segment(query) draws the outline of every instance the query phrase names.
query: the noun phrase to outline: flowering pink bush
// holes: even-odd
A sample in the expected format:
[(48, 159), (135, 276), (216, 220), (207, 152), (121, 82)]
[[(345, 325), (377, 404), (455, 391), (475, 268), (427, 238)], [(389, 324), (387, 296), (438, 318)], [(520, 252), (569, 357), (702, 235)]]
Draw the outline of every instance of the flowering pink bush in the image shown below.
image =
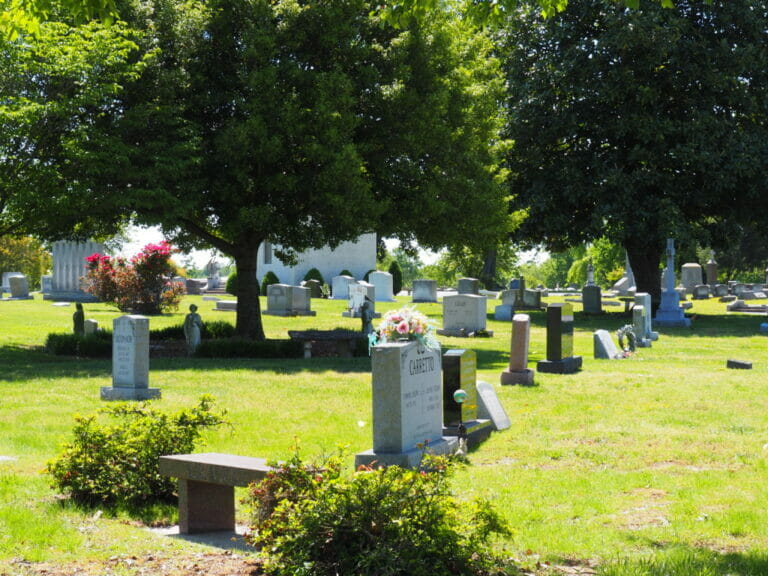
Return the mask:
[(121, 311), (131, 311), (146, 314), (159, 314), (165, 310), (175, 310), (186, 291), (182, 283), (170, 281), (175, 269), (170, 259), (173, 249), (168, 242), (163, 241), (158, 244), (148, 244), (136, 255), (128, 261), (121, 257), (114, 258), (96, 253), (86, 258), (87, 272), (84, 278), (84, 289), (102, 301), (114, 303)]

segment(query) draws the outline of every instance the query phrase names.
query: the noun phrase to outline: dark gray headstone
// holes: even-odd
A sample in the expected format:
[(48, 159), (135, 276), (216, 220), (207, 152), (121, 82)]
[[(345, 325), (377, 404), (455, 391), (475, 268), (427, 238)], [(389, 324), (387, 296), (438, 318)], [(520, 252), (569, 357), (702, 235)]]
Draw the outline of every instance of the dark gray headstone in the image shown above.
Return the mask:
[(732, 369), (752, 369), (752, 364), (751, 362), (729, 359), (727, 363), (726, 367)]
[[(444, 425), (449, 426), (459, 425), (459, 421), (465, 422), (477, 418), (477, 404), (476, 371), (477, 363), (475, 350), (468, 350), (456, 349), (445, 352), (443, 356), (443, 409)], [(452, 397), (457, 389), (463, 389), (467, 394), (467, 400), (462, 404), (457, 404)]]

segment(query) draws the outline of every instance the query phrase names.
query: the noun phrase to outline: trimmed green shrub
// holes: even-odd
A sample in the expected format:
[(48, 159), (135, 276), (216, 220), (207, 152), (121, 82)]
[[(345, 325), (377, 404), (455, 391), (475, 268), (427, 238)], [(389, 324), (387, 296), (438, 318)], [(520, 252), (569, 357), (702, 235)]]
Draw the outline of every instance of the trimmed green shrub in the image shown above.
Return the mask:
[(262, 280), (260, 290), (260, 294), (265, 295), (267, 294), (267, 288), (269, 285), (276, 284), (280, 283), (279, 279), (274, 272), (268, 271)]
[(451, 494), (448, 486), (449, 466), (446, 458), (426, 457), (424, 469), (412, 470), (397, 467), (360, 469), (352, 476), (340, 476), (340, 461), (332, 459), (319, 466), (306, 465), (296, 456), (284, 464), (272, 463), (275, 468), (263, 481), (250, 487), (249, 499), (252, 509), (250, 542), (261, 549), (264, 573), (273, 576), (334, 576), (338, 574), (353, 574), (357, 576), (428, 576), (447, 574), (478, 576), (499, 573), (502, 562), (491, 550), (491, 537), (494, 533), (508, 535), (510, 530), (486, 501), (460, 502)]
[(276, 340), (254, 341), (235, 338), (212, 340), (203, 340), (195, 352), (195, 356), (209, 358), (303, 358), (303, 343), (291, 340)]
[(227, 278), (225, 287), (225, 291), (229, 294), (236, 295), (237, 285), (237, 273), (234, 269)]
[(47, 336), (45, 346), (47, 352), (54, 355), (64, 355), (80, 357), (101, 358), (106, 358), (111, 357), (112, 349), (112, 332), (100, 331), (92, 335), (84, 336), (71, 333), (52, 333)]
[(304, 281), (312, 280), (316, 280), (322, 285), (326, 283), (320, 271), (316, 268), (311, 268), (304, 277)]
[(369, 278), (371, 273), (376, 272), (376, 269), (369, 269), (365, 274), (363, 280), (366, 282), (370, 282)]
[[(203, 395), (195, 407), (170, 414), (155, 409), (148, 403), (117, 403), (103, 408), (91, 416), (76, 416), (72, 442), (66, 444), (61, 455), (47, 463), (45, 471), (53, 477), (53, 488), (81, 503), (93, 505), (133, 505), (171, 500), (175, 490), (175, 481), (159, 474), (159, 459), (161, 455), (189, 453), (194, 450), (203, 429), (218, 427), (225, 422), (225, 412), (213, 410), (214, 401), (211, 396)], [(99, 414), (107, 418), (106, 422), (98, 421)]]
[(394, 295), (399, 294), (403, 287), (403, 275), (402, 270), (398, 262), (395, 260), (389, 265), (388, 271), (392, 276), (393, 287), (393, 291)]
[(338, 274), (341, 276), (349, 276), (354, 278), (354, 276), (349, 270), (345, 269)]
[[(201, 338), (206, 339), (211, 339), (215, 340), (222, 339), (228, 339), (233, 337), (235, 333), (235, 326), (228, 322), (221, 320), (213, 321), (204, 322)], [(183, 332), (183, 324), (182, 326), (182, 334)]]

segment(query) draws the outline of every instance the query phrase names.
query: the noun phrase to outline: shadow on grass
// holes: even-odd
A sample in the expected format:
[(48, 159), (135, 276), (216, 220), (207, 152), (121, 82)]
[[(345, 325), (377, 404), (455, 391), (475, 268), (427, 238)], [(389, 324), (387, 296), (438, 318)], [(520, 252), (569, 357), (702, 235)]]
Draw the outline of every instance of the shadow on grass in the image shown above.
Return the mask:
[(624, 559), (606, 563), (597, 572), (598, 576), (768, 576), (768, 552), (754, 550), (743, 552), (720, 553), (710, 550), (680, 546), (661, 550), (652, 557), (639, 559)]
[[(238, 370), (271, 371), (287, 374), (306, 372), (311, 373), (320, 373), (331, 371), (342, 373), (370, 372), (372, 366), (369, 357), (340, 358), (315, 358), (309, 359), (297, 358), (269, 359), (247, 358), (228, 358), (214, 359), (181, 357), (183, 358), (150, 358), (150, 371), (197, 370), (216, 370), (233, 371)], [(46, 353), (42, 348), (7, 347), (0, 347), (0, 363), (3, 367), (0, 381), (15, 381), (36, 378), (58, 378), (111, 377), (111, 360), (57, 356)]]

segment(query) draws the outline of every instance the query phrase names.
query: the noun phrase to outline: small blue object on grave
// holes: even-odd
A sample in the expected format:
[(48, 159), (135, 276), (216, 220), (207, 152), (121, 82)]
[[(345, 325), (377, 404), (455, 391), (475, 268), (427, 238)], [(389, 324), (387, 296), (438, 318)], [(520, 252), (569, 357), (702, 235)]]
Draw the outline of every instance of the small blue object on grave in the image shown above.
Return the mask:
[(768, 333), (768, 323), (761, 323), (760, 326), (760, 332), (763, 333)]
[(734, 369), (752, 369), (752, 363), (744, 361), (729, 359), (727, 362), (727, 368)]

